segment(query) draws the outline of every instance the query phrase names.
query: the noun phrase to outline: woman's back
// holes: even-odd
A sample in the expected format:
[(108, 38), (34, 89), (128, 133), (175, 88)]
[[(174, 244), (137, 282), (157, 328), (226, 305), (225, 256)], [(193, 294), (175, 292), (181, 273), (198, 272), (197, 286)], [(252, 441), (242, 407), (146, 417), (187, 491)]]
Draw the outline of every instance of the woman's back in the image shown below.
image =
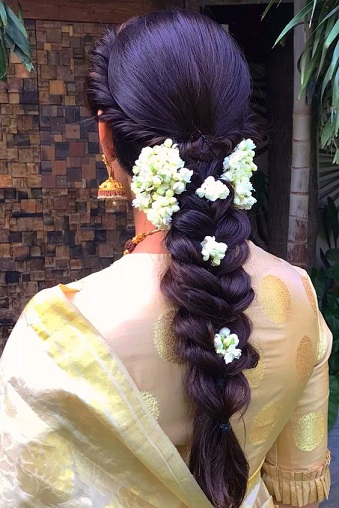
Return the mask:
[[(303, 462), (310, 471), (327, 459), (327, 400), (323, 398), (321, 385), (327, 383), (326, 363), (330, 352), (331, 335), (318, 309), (315, 293), (306, 272), (260, 249), (250, 242), (250, 256), (244, 268), (250, 275), (256, 297), (247, 312), (253, 327), (251, 342), (261, 355), (257, 368), (247, 370), (245, 374), (251, 388), (251, 402), (244, 416), (234, 415), (232, 425), (246, 454), (252, 475), (266, 461), (267, 482), (273, 481), (275, 465), (288, 470), (292, 481), (295, 464), (300, 471)], [(168, 263), (168, 254), (137, 253), (123, 258), (108, 268), (70, 286), (80, 291), (70, 296), (79, 309), (99, 331), (126, 367), (160, 426), (178, 449), (187, 462), (189, 454), (193, 413), (192, 408), (184, 392), (183, 379), (185, 369), (176, 352), (176, 340), (172, 327), (175, 310), (160, 291), (160, 281)], [(319, 391), (319, 400), (315, 396), (315, 391)]]

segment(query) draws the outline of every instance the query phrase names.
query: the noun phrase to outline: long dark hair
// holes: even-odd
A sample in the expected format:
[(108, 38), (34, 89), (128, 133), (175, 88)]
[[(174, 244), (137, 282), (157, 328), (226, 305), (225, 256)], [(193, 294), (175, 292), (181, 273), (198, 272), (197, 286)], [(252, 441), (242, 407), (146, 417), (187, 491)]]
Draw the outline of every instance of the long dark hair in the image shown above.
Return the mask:
[[(244, 312), (252, 302), (254, 295), (249, 275), (242, 268), (249, 255), (248, 242), (250, 225), (246, 214), (234, 207), (232, 187), (227, 199), (210, 202), (197, 196), (195, 192), (207, 176), (221, 177), (223, 160), (242, 139), (255, 135), (249, 108), (250, 80), (248, 68), (240, 51), (234, 41), (218, 24), (199, 14), (185, 11), (159, 11), (144, 17), (134, 18), (116, 30), (108, 30), (95, 47), (90, 57), (90, 70), (87, 82), (87, 99), (93, 114), (103, 110), (100, 120), (111, 125), (117, 158), (124, 169), (131, 175), (133, 166), (143, 147), (162, 143), (169, 137), (177, 143), (186, 167), (194, 171), (191, 183), (179, 198), (180, 211), (175, 214), (165, 242), (172, 259), (161, 282), (162, 293), (178, 308), (173, 324), (177, 337), (177, 352), (186, 365), (185, 390), (195, 409), (191, 452), (189, 465), (192, 473), (214, 506), (221, 508), (238, 508), (245, 495), (249, 469), (246, 458), (231, 427), (227, 425), (232, 415), (244, 413), (250, 401), (250, 389), (243, 371), (256, 365), (259, 356), (248, 341), (251, 330), (250, 322)], [(213, 344), (214, 334), (225, 325), (238, 335), (242, 352), (241, 358), (227, 365), (216, 353)], [(220, 266), (214, 267), (202, 259), (200, 242), (208, 235), (228, 244), (227, 253)]]

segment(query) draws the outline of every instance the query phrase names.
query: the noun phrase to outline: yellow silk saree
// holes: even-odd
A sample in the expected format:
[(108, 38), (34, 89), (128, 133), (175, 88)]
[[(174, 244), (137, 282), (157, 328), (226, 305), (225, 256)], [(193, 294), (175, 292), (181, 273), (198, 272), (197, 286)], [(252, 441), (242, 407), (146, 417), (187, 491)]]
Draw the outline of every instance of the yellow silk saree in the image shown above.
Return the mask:
[[(97, 331), (67, 298), (68, 287), (60, 286), (40, 293), (29, 303), (20, 318), (5, 349), (1, 362), (0, 397), (0, 433), (1, 445), (0, 468), (0, 506), (4, 508), (53, 507), (68, 508), (169, 507), (212, 508), (210, 503), (192, 476), (185, 462), (153, 416), (140, 392), (124, 366)], [(273, 501), (262, 481), (259, 470), (250, 477), (243, 508), (274, 508)]]

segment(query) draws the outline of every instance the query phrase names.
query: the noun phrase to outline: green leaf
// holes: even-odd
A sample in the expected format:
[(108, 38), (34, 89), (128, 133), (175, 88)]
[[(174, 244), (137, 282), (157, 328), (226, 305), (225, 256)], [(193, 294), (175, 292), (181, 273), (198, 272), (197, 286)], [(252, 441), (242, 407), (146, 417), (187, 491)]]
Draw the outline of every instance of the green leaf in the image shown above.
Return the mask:
[(20, 22), (21, 22), (22, 26), (24, 26), (23, 13), (21, 2), (18, 0), (17, 0), (18, 4), (19, 13), (18, 17)]
[(27, 37), (23, 31), (23, 27), (18, 18), (8, 6), (6, 6), (6, 10), (8, 18), (8, 23), (5, 32), (5, 36), (7, 36), (13, 41), (15, 45), (19, 47), (23, 53), (25, 53), (28, 58), (31, 58), (30, 46)]
[(323, 263), (326, 268), (330, 268), (331, 265), (330, 264), (328, 261), (328, 260), (321, 247), (320, 250), (320, 257)]
[(6, 11), (4, 5), (2, 1), (0, 1), (0, 19), (2, 23), (3, 27), (6, 27), (7, 23), (7, 16)]
[(13, 10), (7, 5), (5, 3), (6, 14), (7, 12), (7, 17), (12, 23), (14, 25), (20, 30), (23, 35), (27, 38), (27, 33), (23, 23), (23, 21), (21, 17), (22, 15), (22, 10), (20, 2), (18, 2), (19, 8), (19, 17), (15, 14)]
[(335, 263), (339, 263), (339, 249), (330, 249), (326, 252), (326, 256), (327, 260), (328, 260)]
[[(23, 36), (18, 36), (19, 32), (15, 30), (14, 30), (12, 26), (10, 30), (7, 29), (5, 33), (5, 40), (9, 47), (14, 50), (15, 45), (16, 47), (17, 45), (26, 56), (28, 58), (31, 60), (31, 52), (28, 40), (23, 38)], [(6, 26), (8, 27), (11, 25), (9, 24)]]
[(339, 33), (339, 19), (338, 19), (327, 37), (324, 44), (327, 48), (331, 45), (334, 40), (338, 37)]
[(339, 164), (339, 149), (337, 148), (335, 152), (335, 155), (333, 160), (333, 164)]
[[(339, 373), (339, 353), (337, 352), (333, 352), (333, 350), (329, 360), (329, 364), (330, 372), (335, 373)], [(339, 403), (339, 386), (338, 389), (338, 393), (337, 391), (338, 401), (338, 405)]]
[(324, 208), (325, 208), (326, 220), (328, 223), (329, 228), (333, 235), (335, 245), (336, 247), (338, 237), (339, 235), (339, 229), (338, 210), (332, 198), (328, 196), (327, 203)]
[(317, 5), (317, 0), (313, 0), (312, 12), (311, 13), (309, 24), (311, 25), (311, 23), (312, 23), (315, 10), (315, 9)]
[(271, 8), (273, 4), (278, 2), (279, 1), (279, 5), (281, 1), (277, 0), (270, 0), (269, 4), (267, 6), (264, 11), (264, 12), (261, 17), (261, 20), (263, 20), (265, 16), (266, 16), (268, 12)]
[(7, 74), (8, 56), (8, 52), (4, 41), (3, 34), (3, 30), (4, 29), (0, 28), (0, 80), (3, 81), (7, 81)]
[(309, 62), (309, 50), (306, 51), (306, 47), (302, 54), (300, 62), (301, 80), (301, 87), (299, 93), (299, 99), (307, 86), (312, 76), (315, 72), (319, 65), (319, 57), (321, 50), (320, 46), (317, 51)]
[(338, 407), (339, 401), (339, 382), (336, 376), (332, 375), (330, 375), (329, 378), (329, 384), (331, 395), (331, 397), (332, 401), (336, 403)]
[(333, 53), (332, 59), (323, 80), (321, 92), (321, 96), (320, 101), (322, 101), (325, 90), (339, 64), (339, 40), (338, 40)]
[(334, 279), (334, 280), (338, 285), (339, 283), (339, 265), (335, 265), (328, 269), (328, 276)]
[(7, 35), (9, 34), (5, 34), (5, 40), (7, 45), (19, 59), (26, 67), (30, 72), (34, 67), (31, 58), (26, 55), (21, 49), (20, 47), (16, 45), (14, 41)]
[(330, 309), (325, 308), (323, 311), (324, 316), (329, 327), (333, 334), (334, 332), (335, 334), (335, 330), (339, 330), (339, 319), (335, 317), (331, 311), (328, 310)]
[(337, 404), (331, 400), (331, 397), (329, 400), (328, 420), (328, 428), (329, 432), (333, 428), (337, 418), (338, 414), (338, 404)]
[[(327, 20), (332, 18), (333, 15), (333, 19), (337, 19), (335, 17), (336, 12), (339, 11), (339, 6), (338, 6), (333, 9), (321, 20), (318, 24), (316, 29), (317, 29), (324, 24)], [(324, 8), (327, 13), (328, 8), (327, 10), (326, 2), (324, 2)]]
[(315, 30), (313, 35), (312, 54), (312, 58), (319, 46), (320, 41), (322, 44), (323, 42), (323, 37), (322, 37), (324, 29), (324, 25), (319, 25)]
[[(330, 19), (328, 14), (318, 26), (317, 25), (316, 31), (318, 31), (324, 29), (325, 33), (323, 34), (322, 41), (323, 43), (323, 38), (326, 38), (328, 34), (329, 34), (335, 23), (335, 20), (333, 15)], [(323, 67), (328, 48), (325, 44), (322, 44), (322, 52), (319, 65), (318, 66), (317, 78), (320, 76), (323, 69)], [(324, 22), (327, 21), (327, 23)]]
[(309, 3), (289, 22), (280, 34), (274, 44), (275, 47), (285, 36), (285, 35), (297, 25), (301, 22), (303, 22), (305, 17), (311, 12), (312, 8), (312, 7), (311, 3)]
[(26, 67), (28, 71), (32, 71), (34, 68), (33, 64), (30, 58), (27, 57), (21, 50), (18, 46), (15, 46), (13, 50), (14, 53), (25, 66)]
[(321, 134), (321, 146), (323, 147), (334, 137), (335, 131), (335, 126), (330, 117), (327, 122), (323, 128)]

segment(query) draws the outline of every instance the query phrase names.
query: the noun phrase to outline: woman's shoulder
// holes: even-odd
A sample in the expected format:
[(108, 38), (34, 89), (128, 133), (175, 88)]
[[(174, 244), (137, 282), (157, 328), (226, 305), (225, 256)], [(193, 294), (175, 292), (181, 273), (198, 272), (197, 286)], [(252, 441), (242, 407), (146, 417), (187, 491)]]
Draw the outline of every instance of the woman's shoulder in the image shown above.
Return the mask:
[(300, 333), (311, 336), (317, 339), (319, 322), (319, 312), (316, 293), (312, 283), (306, 271), (266, 252), (251, 243), (250, 250), (251, 254), (245, 269), (250, 274), (255, 295), (254, 305), (258, 318), (262, 317), (263, 322), (279, 328), (283, 326), (286, 330), (290, 329), (292, 336), (300, 329)]
[(275, 256), (250, 242), (250, 256), (245, 267), (246, 271), (250, 274), (254, 288), (264, 285), (265, 286), (276, 287), (277, 291), (281, 292), (281, 288), (286, 287), (289, 291), (298, 292), (302, 288), (309, 298), (310, 294), (315, 295), (314, 289), (306, 270), (291, 264), (281, 258)]
[(78, 280), (76, 280), (65, 285), (65, 288), (71, 291), (78, 291), (98, 286), (105, 287), (105, 286), (116, 287), (121, 284), (136, 285), (140, 284), (143, 279), (152, 277), (157, 278), (158, 274), (161, 274), (167, 265), (168, 256), (159, 254), (153, 254), (139, 253), (137, 254), (124, 256), (116, 260), (108, 267), (88, 275)]

